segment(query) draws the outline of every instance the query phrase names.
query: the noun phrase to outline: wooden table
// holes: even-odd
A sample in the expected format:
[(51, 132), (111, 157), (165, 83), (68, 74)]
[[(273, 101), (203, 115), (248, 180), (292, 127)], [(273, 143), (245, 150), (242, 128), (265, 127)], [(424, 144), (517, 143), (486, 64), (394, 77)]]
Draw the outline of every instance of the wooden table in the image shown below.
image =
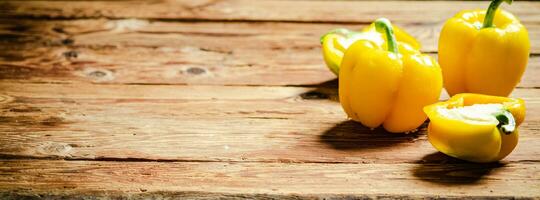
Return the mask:
[(489, 2), (429, 1), (260, 1), (242, 0), (186, 1), (73, 1), (1, 1), (0, 9), (0, 199), (43, 198), (275, 198), (281, 199), (338, 198), (350, 199), (363, 198), (511, 197), (540, 198), (540, 2), (515, 2), (504, 7), (519, 17), (529, 30), (532, 52), (527, 71), (513, 96), (525, 99), (528, 107), (526, 120), (521, 127), (520, 143), (515, 151), (502, 162), (493, 164), (472, 164), (452, 159), (436, 151), (426, 139), (425, 124), (414, 134), (390, 134), (378, 129), (372, 131), (347, 119), (338, 102), (336, 77), (325, 67), (320, 51), (319, 36), (331, 29), (339, 27), (358, 29), (384, 15), (422, 41), (424, 51), (436, 56), (438, 36), (443, 22), (461, 9), (485, 8)]

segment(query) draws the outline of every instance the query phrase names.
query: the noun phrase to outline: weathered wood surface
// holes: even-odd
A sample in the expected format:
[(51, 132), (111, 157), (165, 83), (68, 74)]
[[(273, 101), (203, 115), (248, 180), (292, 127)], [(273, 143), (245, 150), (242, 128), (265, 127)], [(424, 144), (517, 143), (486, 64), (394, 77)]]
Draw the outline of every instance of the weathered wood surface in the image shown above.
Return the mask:
[[(372, 132), (358, 124), (348, 121), (337, 100), (336, 88), (282, 87), (165, 86), (141, 85), (120, 86), (112, 85), (85, 85), (0, 83), (4, 93), (1, 114), (0, 137), (4, 141), (0, 151), (3, 155), (18, 158), (109, 159), (163, 160), (170, 161), (297, 162), (306, 163), (328, 162), (333, 163), (414, 163), (422, 161), (422, 157), (435, 151), (428, 142), (424, 131), (414, 134), (386, 134), (381, 130)], [(527, 100), (528, 114), (520, 133), (522, 139), (519, 146), (506, 162), (532, 161), (540, 161), (540, 135), (537, 128), (540, 123), (540, 98), (538, 89), (519, 89), (513, 94)]]
[[(482, 198), (496, 196), (510, 198), (524, 198), (537, 197), (532, 189), (540, 188), (540, 166), (535, 163), (478, 165), (474, 164), (368, 164), (270, 163), (179, 162), (170, 163), (158, 162), (115, 162), (19, 160), (17, 161), (0, 161), (0, 191), (21, 188), (15, 193), (1, 193), (0, 198), (5, 198), (26, 196), (33, 197), (40, 193), (42, 197), (57, 197), (82, 198), (92, 196), (111, 198), (127, 197), (136, 198), (195, 198), (206, 199), (210, 198), (305, 199), (329, 198), (342, 199), (373, 198), (417, 198), (458, 197)], [(29, 182), (34, 184), (29, 191)], [(183, 191), (174, 193), (169, 191)]]
[[(317, 24), (274, 23), (156, 22), (144, 20), (129, 19), (125, 20), (78, 20), (74, 21), (56, 20), (35, 21), (23, 20), (0, 20), (0, 33), (4, 36), (0, 41), (5, 45), (0, 46), (0, 78), (29, 82), (75, 82), (147, 84), (201, 84), (224, 85), (312, 85), (334, 79), (334, 75), (323, 65), (319, 41), (318, 37), (325, 32), (344, 25)], [(533, 55), (526, 73), (519, 87), (540, 87), (540, 57), (540, 25), (530, 25)], [(404, 28), (409, 31), (424, 45), (423, 50), (429, 52), (436, 52), (440, 25), (404, 24)], [(366, 25), (347, 26), (354, 29), (359, 29)]]
[[(462, 1), (457, 5), (453, 5), (446, 1), (413, 1), (409, 2), (397, 1), (294, 1), (272, 0), (259, 1), (243, 0), (193, 0), (176, 1), (171, 0), (167, 1), (113, 1), (105, 3), (98, 1), (79, 1), (67, 3), (63, 1), (13, 1), (0, 4), (3, 17), (46, 18), (61, 19), (100, 18), (116, 19), (121, 18), (135, 18), (167, 20), (216, 21), (268, 21), (318, 23), (371, 23), (375, 18), (386, 17), (396, 22), (427, 23), (433, 23), (442, 22), (461, 10), (468, 9), (485, 9), (488, 3), (480, 1)], [(503, 7), (518, 16), (523, 22), (540, 22), (540, 6), (537, 2), (517, 1), (511, 6), (503, 5)]]
[(508, 197), (540, 198), (540, 11), (540, 2), (517, 2), (504, 8), (518, 16), (529, 29), (533, 52), (526, 74), (513, 96), (526, 99), (528, 116), (520, 129), (520, 143), (515, 151), (500, 164), (471, 164), (453, 159), (436, 152), (427, 141), (424, 124), (418, 132), (406, 135), (386, 133), (379, 129), (373, 131), (347, 120), (338, 102), (336, 77), (326, 69), (321, 58), (318, 37), (332, 28), (343, 27), (359, 29), (381, 15), (387, 17), (422, 41), (424, 51), (436, 56), (438, 34), (445, 19), (462, 9), (485, 8), (487, 2), (371, 1), (221, 1), (0, 1), (0, 199), (39, 198), (297, 198), (426, 198), (449, 197), (493, 198)]

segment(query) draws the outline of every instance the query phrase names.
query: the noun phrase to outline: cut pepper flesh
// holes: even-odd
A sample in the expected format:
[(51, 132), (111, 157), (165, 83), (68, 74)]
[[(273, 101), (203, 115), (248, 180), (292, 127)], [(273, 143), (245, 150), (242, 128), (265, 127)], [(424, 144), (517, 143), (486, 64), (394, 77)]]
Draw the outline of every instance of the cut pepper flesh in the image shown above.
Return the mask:
[(473, 104), (475, 105), (453, 108), (439, 108), (438, 111), (441, 115), (450, 119), (458, 120), (473, 124), (487, 124), (496, 125), (499, 123), (494, 114), (499, 113), (504, 110), (503, 105), (501, 104)]
[(507, 156), (514, 149), (517, 144), (519, 134), (517, 128), (524, 119), (525, 111), (525, 106), (523, 101), (519, 99), (499, 97), (475, 94), (457, 94), (448, 101), (436, 103), (425, 107), (424, 109), (430, 120), (428, 131), (428, 138), (432, 145), (441, 152), (453, 157), (474, 162), (491, 162), (500, 160)]

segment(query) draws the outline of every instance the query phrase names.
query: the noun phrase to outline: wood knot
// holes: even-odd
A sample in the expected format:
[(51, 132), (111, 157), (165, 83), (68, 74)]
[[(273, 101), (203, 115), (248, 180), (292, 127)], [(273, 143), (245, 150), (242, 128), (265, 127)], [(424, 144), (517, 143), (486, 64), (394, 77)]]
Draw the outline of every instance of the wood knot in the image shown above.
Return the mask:
[(189, 74), (198, 75), (202, 74), (206, 72), (206, 70), (201, 68), (195, 67), (190, 67), (192, 68), (188, 68), (187, 71)]
[(309, 91), (311, 92), (307, 92), (300, 95), (302, 99), (327, 99), (330, 97), (326, 94), (322, 93), (318, 91)]
[(6, 95), (4, 95), (0, 94), (0, 104), (3, 104), (11, 102), (15, 99), (14, 98), (10, 96)]
[(96, 77), (99, 78), (103, 77), (107, 75), (105, 72), (101, 71), (93, 71), (88, 74), (88, 75), (92, 77)]
[(85, 68), (79, 75), (90, 78), (91, 79), (98, 82), (114, 80), (113, 72), (110, 71), (105, 69), (89, 68)]
[(50, 155), (63, 157), (69, 155), (73, 148), (72, 146), (66, 143), (54, 142), (53, 142), (47, 141), (49, 142), (44, 142), (38, 145), (36, 149), (37, 153), (43, 155)]

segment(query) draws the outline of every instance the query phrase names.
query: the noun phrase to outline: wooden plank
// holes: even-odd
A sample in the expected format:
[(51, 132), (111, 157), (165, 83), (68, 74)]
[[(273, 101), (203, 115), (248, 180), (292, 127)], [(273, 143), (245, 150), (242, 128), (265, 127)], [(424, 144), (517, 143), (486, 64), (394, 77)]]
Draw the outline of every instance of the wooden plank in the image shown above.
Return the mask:
[[(16, 23), (4, 20), (0, 24), (0, 33), (4, 33), (0, 48), (0, 79), (7, 79), (31, 82), (68, 82), (170, 84), (254, 85), (313, 85), (334, 79), (334, 75), (327, 70), (321, 57), (318, 36), (331, 29), (340, 26), (322, 24), (266, 23), (217, 23), (151, 22), (144, 20), (86, 20), (64, 21), (35, 21), (21, 20)], [(435, 27), (419, 25), (404, 25), (416, 36), (425, 43), (427, 50), (435, 51), (438, 34)], [(540, 57), (533, 55), (520, 87), (540, 87), (540, 80)], [(540, 26), (532, 29), (533, 49), (540, 48), (540, 30)], [(352, 26), (358, 29), (362, 26)]]
[[(488, 2), (468, 1), (453, 2), (439, 1), (364, 1), (360, 2), (350, 1), (289, 1), (275, 0), (261, 1), (239, 0), (223, 0), (219, 1), (207, 0), (182, 0), (180, 1), (120, 1), (116, 2), (84, 1), (71, 2), (67, 4), (62, 1), (7, 1), (0, 4), (0, 17), (7, 18), (19, 17), (36, 18), (76, 19), (81, 18), (137, 18), (175, 20), (191, 20), (246, 21), (281, 21), (304, 22), (345, 23), (368, 23), (379, 17), (386, 17), (397, 22), (408, 22), (439, 23), (452, 16), (459, 11), (465, 9), (484, 9), (488, 6)], [(539, 22), (540, 18), (540, 2), (517, 1), (511, 6), (503, 5), (502, 7), (509, 10), (525, 22)]]
[[(96, 20), (85, 19), (81, 20), (26, 20), (0, 19), (0, 32), (6, 45), (25, 46), (33, 47), (46, 45), (51, 46), (66, 43), (63, 39), (69, 38), (68, 44), (79, 46), (119, 46), (170, 47), (187, 46), (203, 42), (207, 49), (216, 49), (225, 52), (234, 52), (234, 50), (226, 49), (231, 43), (246, 48), (290, 49), (294, 47), (298, 49), (312, 49), (319, 46), (319, 37), (330, 30), (338, 28), (346, 28), (354, 30), (360, 30), (368, 24), (328, 24), (306, 23), (268, 22), (195, 22), (157, 21), (144, 19)], [(438, 39), (443, 23), (399, 23), (393, 23), (405, 30), (421, 42), (423, 52), (437, 52)], [(525, 23), (530, 35), (532, 53), (536, 54), (540, 53), (540, 25), (536, 23)]]
[[(327, 163), (411, 163), (422, 162), (425, 155), (435, 152), (425, 136), (425, 125), (417, 134), (388, 134), (378, 128), (373, 132), (357, 123), (348, 121), (336, 99), (336, 88), (292, 87), (187, 86), (139, 85), (27, 84), (1, 82), (0, 86), (3, 101), (0, 105), (0, 151), (3, 156), (16, 157), (108, 160), (113, 159), (160, 161), (205, 161)], [(540, 123), (540, 102), (538, 89), (518, 89), (513, 94), (527, 100), (528, 115), (520, 131), (521, 138), (519, 147), (505, 160), (509, 162), (540, 161), (540, 136), (537, 128)]]
[(364, 198), (437, 198), (452, 197), (485, 198), (540, 198), (540, 165), (536, 162), (513, 164), (492, 164), (486, 165), (460, 164), (322, 164), (247, 163), (171, 162), (103, 162), (81, 161), (3, 160), (0, 164), (0, 198), (4, 199), (37, 198), (81, 198), (96, 197), (108, 199), (133, 198), (156, 198), (160, 199), (181, 198), (207, 199), (212, 198), (269, 198), (288, 199), (341, 198), (349, 199)]

